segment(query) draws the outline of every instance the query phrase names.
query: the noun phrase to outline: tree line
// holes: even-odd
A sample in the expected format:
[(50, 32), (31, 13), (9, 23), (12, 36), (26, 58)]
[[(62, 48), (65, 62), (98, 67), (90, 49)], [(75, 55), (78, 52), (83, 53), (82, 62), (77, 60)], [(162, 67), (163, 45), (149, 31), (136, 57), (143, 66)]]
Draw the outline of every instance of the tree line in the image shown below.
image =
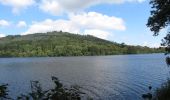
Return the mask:
[(22, 35), (10, 35), (0, 39), (0, 57), (45, 57), (50, 56), (48, 57), (59, 56), (85, 56), (104, 55), (108, 55), (127, 54), (131, 54), (150, 53), (157, 53), (164, 52), (164, 48), (152, 48), (140, 46), (133, 46), (127, 45), (123, 43), (118, 43), (105, 40), (89, 35), (84, 35), (72, 34), (65, 32), (59, 31), (61, 32), (53, 31), (55, 32), (39, 33), (33, 34), (21, 36)]

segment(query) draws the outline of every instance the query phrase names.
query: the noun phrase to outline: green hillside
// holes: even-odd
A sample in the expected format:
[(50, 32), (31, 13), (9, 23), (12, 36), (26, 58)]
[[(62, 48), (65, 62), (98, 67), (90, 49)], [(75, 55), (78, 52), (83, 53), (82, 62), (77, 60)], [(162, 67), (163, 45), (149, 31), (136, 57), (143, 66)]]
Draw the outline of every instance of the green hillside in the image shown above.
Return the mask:
[(45, 56), (81, 56), (106, 55), (125, 54), (129, 54), (148, 53), (154, 53), (163, 52), (163, 48), (153, 48), (138, 46), (131, 46), (123, 44), (112, 42), (94, 37), (95, 36), (85, 35), (72, 34), (65, 32), (58, 32), (54, 31), (56, 32), (40, 33), (35, 34), (20, 36), (21, 35), (9, 36), (2, 38), (0, 38), (0, 57), (22, 57)]

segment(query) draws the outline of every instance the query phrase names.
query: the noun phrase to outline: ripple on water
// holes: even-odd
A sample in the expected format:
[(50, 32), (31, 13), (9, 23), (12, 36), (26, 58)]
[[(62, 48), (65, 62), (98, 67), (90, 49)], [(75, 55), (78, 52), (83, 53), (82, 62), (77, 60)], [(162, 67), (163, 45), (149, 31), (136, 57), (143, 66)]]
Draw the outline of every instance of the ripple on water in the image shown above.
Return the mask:
[(40, 80), (44, 86), (50, 85), (49, 82), (51, 75), (58, 77), (64, 84), (69, 85), (73, 85), (75, 83), (81, 86), (83, 91), (95, 99), (100, 100), (141, 100), (141, 94), (148, 92), (148, 86), (151, 85), (156, 88), (163, 82), (165, 82), (168, 71), (163, 69), (162, 66), (164, 66), (163, 61), (163, 56), (155, 54), (153, 55), (126, 55), (114, 56), (80, 57), (64, 57), (42, 58), (16, 58), (11, 59), (11, 58), (6, 59), (0, 58), (0, 82), (4, 83), (5, 82), (9, 83), (13, 90), (19, 91), (21, 87), (17, 88), (20, 84), (24, 83), (22, 90), (26, 90), (29, 84), (25, 85), (29, 80), (36, 79), (34, 80), (40, 79)]

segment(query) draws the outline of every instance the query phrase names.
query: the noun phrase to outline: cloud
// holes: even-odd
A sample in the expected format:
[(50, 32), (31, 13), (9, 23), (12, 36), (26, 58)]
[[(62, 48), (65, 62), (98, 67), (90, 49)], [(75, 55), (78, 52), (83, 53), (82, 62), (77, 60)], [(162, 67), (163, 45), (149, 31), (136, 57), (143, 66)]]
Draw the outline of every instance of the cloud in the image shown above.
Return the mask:
[(80, 11), (91, 6), (97, 5), (100, 4), (119, 4), (127, 2), (138, 2), (140, 3), (146, 1), (144, 0), (42, 0), (39, 6), (39, 8), (45, 12), (48, 12), (54, 15), (62, 14), (63, 13), (68, 12), (66, 13), (71, 12), (75, 12)]
[(160, 47), (161, 46), (160, 43), (154, 43), (150, 41), (145, 41), (142, 45), (141, 43), (142, 46), (155, 47)]
[(100, 13), (94, 12), (90, 12), (88, 13), (83, 13), (75, 15), (76, 14), (71, 14), (70, 16), (70, 20), (78, 26), (83, 27), (90, 29), (95, 29), (110, 30), (125, 30), (126, 28), (124, 24), (124, 23), (123, 19), (117, 17), (104, 15)]
[(42, 0), (42, 2), (39, 7), (41, 9), (45, 12), (50, 13), (54, 15), (58, 15), (62, 13), (63, 11), (63, 9), (60, 5), (56, 0)]
[(19, 21), (17, 25), (18, 29), (19, 28), (27, 27), (27, 25), (25, 21)]
[(59, 31), (61, 30), (65, 32), (70, 32), (75, 33), (79, 32), (79, 29), (73, 25), (72, 24), (70, 21), (64, 20), (55, 20), (47, 19), (41, 22), (35, 22), (31, 25), (27, 31), (21, 34), (22, 35), (32, 34), (37, 33), (43, 33), (51, 31)]
[(102, 39), (107, 39), (108, 37), (111, 33), (109, 32), (97, 29), (88, 29), (84, 31), (84, 34), (86, 34), (90, 35), (95, 36)]
[(147, 0), (145, 0), (136, 0), (139, 2), (143, 2)]
[(3, 34), (0, 34), (0, 38), (5, 37), (7, 35)]
[(0, 19), (0, 27), (3, 27), (11, 25), (9, 24), (11, 23), (7, 21), (2, 19), (1, 21)]
[(70, 14), (68, 20), (59, 19), (57, 20), (46, 19), (46, 20), (39, 22), (35, 22), (31, 25), (27, 31), (21, 34), (22, 35), (37, 33), (44, 33), (50, 31), (58, 31), (63, 30), (61, 31), (67, 32), (83, 34), (83, 33), (92, 35), (96, 36), (100, 38), (105, 38), (105, 39), (111, 34), (110, 31), (118, 30), (119, 31), (124, 31), (126, 28), (124, 24), (124, 23), (123, 19), (117, 17), (104, 15), (100, 13), (94, 12), (90, 12), (88, 13), (74, 14)]
[(36, 2), (33, 0), (0, 0), (0, 3), (4, 5), (6, 5), (12, 7), (12, 12), (15, 13), (19, 13), (19, 11), (28, 7), (29, 6), (30, 6)]
[(38, 4), (39, 8), (45, 12), (50, 13), (54, 15), (56, 15), (64, 13), (82, 11), (82, 10), (90, 7), (95, 5), (104, 4), (121, 4), (127, 2), (138, 2), (140, 3), (145, 1), (147, 0), (0, 0), (0, 3), (6, 6), (8, 6), (12, 7), (12, 12), (17, 14), (18, 13), (22, 10), (25, 9), (30, 6), (34, 4)]

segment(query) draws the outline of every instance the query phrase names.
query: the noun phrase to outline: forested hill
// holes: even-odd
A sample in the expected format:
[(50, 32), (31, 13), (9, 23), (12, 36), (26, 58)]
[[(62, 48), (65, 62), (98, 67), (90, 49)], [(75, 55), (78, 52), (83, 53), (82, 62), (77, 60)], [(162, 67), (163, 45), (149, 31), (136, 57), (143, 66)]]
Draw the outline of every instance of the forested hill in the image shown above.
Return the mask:
[(21, 57), (50, 56), (80, 56), (107, 55), (124, 54), (128, 54), (147, 53), (154, 53), (163, 52), (163, 48), (153, 48), (137, 46), (131, 46), (123, 44), (124, 43), (120, 44), (101, 39), (88, 35), (82, 35), (72, 34), (64, 32), (50, 32), (46, 33), (40, 33), (28, 35), (20, 36), (21, 35), (9, 36), (2, 38), (0, 38), (0, 57)]

